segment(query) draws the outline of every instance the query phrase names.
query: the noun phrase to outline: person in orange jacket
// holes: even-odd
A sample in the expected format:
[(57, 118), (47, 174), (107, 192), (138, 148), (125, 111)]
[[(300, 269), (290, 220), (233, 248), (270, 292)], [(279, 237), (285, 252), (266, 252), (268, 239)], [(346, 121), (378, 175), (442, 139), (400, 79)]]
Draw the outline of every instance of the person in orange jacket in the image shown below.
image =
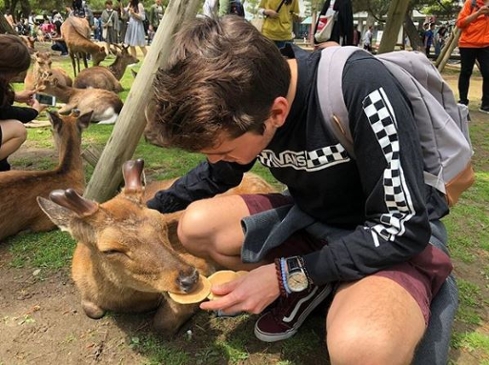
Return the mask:
[(479, 63), (483, 80), (482, 89), (482, 95), (480, 111), (489, 114), (489, 6), (489, 1), (477, 0), (466, 0), (462, 9), (458, 16), (456, 24), (461, 30), (461, 35), (459, 41), (459, 48), (461, 60), (461, 69), (458, 82), (459, 97), (462, 104), (469, 105), (468, 92), (473, 69), (476, 59)]

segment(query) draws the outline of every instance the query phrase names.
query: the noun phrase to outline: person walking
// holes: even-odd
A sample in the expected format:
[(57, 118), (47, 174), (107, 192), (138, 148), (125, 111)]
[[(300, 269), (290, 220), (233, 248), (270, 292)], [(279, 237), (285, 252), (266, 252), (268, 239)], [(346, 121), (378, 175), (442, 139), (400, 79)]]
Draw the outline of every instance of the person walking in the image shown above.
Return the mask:
[(457, 27), (461, 29), (461, 33), (458, 44), (460, 54), (461, 66), (458, 82), (459, 102), (466, 105), (469, 105), (468, 93), (470, 84), (470, 80), (476, 60), (479, 62), (480, 70), (483, 79), (481, 104), (479, 110), (484, 113), (489, 113), (489, 8), (487, 3), (482, 0), (466, 0), (463, 7), (458, 16), (456, 23)]
[(130, 0), (129, 4), (124, 10), (127, 15), (129, 19), (126, 32), (124, 41), (129, 47), (130, 52), (132, 56), (137, 57), (136, 47), (139, 47), (145, 57), (147, 53), (146, 46), (145, 34), (143, 22), (146, 18), (144, 9), (143, 4), (138, 1), (140, 0)]
[[(307, 316), (319, 306), (327, 312), (325, 338), (331, 364), (410, 364), (425, 333), (431, 316), (430, 305), (452, 270), (450, 258), (443, 249), (429, 242), (447, 242), (441, 218), (450, 212), (445, 197), (424, 182), (421, 144), (410, 100), (398, 81), (381, 61), (359, 49), (344, 62), (340, 92), (347, 108), (355, 158), (338, 141), (321, 116), (326, 96), (318, 94), (318, 87), (331, 81), (322, 61), (333, 62), (327, 48), (312, 53), (291, 45), (286, 49), (294, 54), (288, 59), (247, 21), (233, 15), (217, 19), (206, 17), (193, 19), (177, 33), (167, 64), (158, 70), (153, 86), (155, 108), (147, 123), (159, 145), (175, 147), (204, 154), (206, 159), (167, 189), (157, 193), (146, 205), (164, 214), (185, 209), (180, 218), (177, 233), (181, 243), (189, 252), (231, 270), (249, 270), (247, 274), (229, 283), (210, 288), (219, 299), (200, 303), (200, 309), (230, 314), (242, 311), (259, 315), (254, 328), (255, 337), (266, 342), (285, 340), (296, 334)], [(265, 166), (277, 180), (287, 187), (286, 193), (213, 196), (239, 184), (243, 176), (257, 161)]]
[(363, 39), (363, 48), (366, 50), (370, 52), (372, 52), (372, 43), (373, 35), (372, 31), (373, 27), (371, 26), (369, 26), (367, 30), (364, 34)]

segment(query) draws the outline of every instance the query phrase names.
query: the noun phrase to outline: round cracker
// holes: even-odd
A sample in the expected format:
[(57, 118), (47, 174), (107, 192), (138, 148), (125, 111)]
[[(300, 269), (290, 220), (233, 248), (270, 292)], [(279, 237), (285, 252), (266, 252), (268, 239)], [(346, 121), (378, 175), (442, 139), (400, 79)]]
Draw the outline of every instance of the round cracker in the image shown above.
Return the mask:
[[(222, 270), (216, 272), (208, 277), (209, 282), (213, 285), (218, 285), (223, 284), (236, 279), (238, 277), (237, 273), (231, 270)], [(220, 298), (221, 296), (216, 295), (211, 292), (210, 292), (208, 296), (209, 301), (210, 300), (215, 300)]]
[(236, 272), (237, 277), (240, 277), (245, 275), (249, 273), (249, 271), (241, 270)]
[(189, 304), (198, 303), (206, 299), (210, 293), (211, 283), (206, 277), (200, 275), (199, 281), (195, 290), (190, 293), (183, 294), (177, 293), (168, 292), (171, 299), (178, 303), (183, 304)]

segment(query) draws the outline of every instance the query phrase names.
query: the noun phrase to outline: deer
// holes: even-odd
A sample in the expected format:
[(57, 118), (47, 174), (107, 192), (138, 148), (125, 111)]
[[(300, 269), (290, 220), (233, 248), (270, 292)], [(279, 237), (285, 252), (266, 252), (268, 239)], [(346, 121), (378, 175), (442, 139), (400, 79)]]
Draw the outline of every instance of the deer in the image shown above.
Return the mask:
[(114, 92), (102, 89), (82, 89), (61, 85), (51, 72), (47, 72), (41, 78), (39, 82), (38, 90), (54, 96), (66, 105), (59, 109), (59, 114), (68, 113), (74, 109), (78, 109), (82, 114), (90, 110), (94, 111), (91, 115), (92, 122), (100, 122), (97, 124), (114, 124), (123, 106), (121, 98)]
[(81, 140), (82, 130), (88, 127), (91, 116), (91, 112), (80, 115), (76, 112), (66, 116), (61, 116), (57, 113), (48, 111), (49, 120), (52, 126), (54, 138), (59, 154), (57, 167), (52, 170), (36, 171), (11, 170), (0, 174), (0, 188), (2, 192), (0, 196), (0, 241), (8, 237), (27, 230), (34, 232), (48, 231), (53, 229), (57, 226), (42, 212), (36, 201), (36, 196), (47, 197), (53, 189), (64, 189), (71, 188), (82, 194), (85, 186), (84, 169), (81, 154)]
[(128, 52), (128, 46), (119, 47), (120, 51), (116, 51), (116, 57), (113, 63), (107, 67), (101, 66), (96, 66), (84, 69), (77, 76), (74, 81), (74, 86), (78, 88), (97, 88), (104, 89), (118, 93), (122, 91), (123, 88), (120, 82), (128, 65), (139, 62), (139, 60)]
[[(145, 203), (158, 190), (168, 188), (174, 180), (151, 183), (146, 188), (142, 182), (144, 161), (139, 159), (127, 161), (123, 166), (124, 187), (115, 197), (101, 204), (84, 198), (71, 189), (52, 191), (48, 198), (39, 197), (38, 202), (41, 208), (62, 231), (67, 231), (77, 242), (72, 261), (72, 277), (81, 295), (81, 306), (88, 317), (94, 319), (102, 318), (107, 311), (124, 312), (143, 312), (156, 310), (153, 320), (153, 328), (164, 336), (173, 336), (179, 329), (198, 309), (198, 304), (180, 304), (173, 301), (167, 293), (189, 293), (196, 288), (200, 275), (208, 276), (220, 268), (216, 263), (191, 255), (178, 240), (177, 232), (178, 222), (183, 211), (164, 214), (146, 207)], [(258, 193), (274, 192), (274, 188), (257, 175), (246, 173), (240, 185), (223, 194)]]
[(92, 58), (93, 66), (97, 66), (104, 60), (107, 55), (104, 47), (98, 45), (90, 40), (90, 27), (86, 19), (73, 16), (69, 16), (61, 25), (61, 34), (67, 46), (72, 63), (73, 70), (75, 78), (80, 71), (80, 56), (83, 60), (85, 68), (88, 68), (87, 58), (87, 54), (90, 54)]
[(33, 64), (32, 68), (28, 71), (24, 80), (24, 88), (27, 90), (36, 90), (39, 85), (39, 81), (46, 72), (51, 72), (56, 79), (57, 79), (59, 84), (66, 86), (72, 86), (73, 82), (72, 80), (64, 70), (60, 68), (52, 68), (52, 63), (51, 56), (49, 52), (36, 52), (32, 54)]

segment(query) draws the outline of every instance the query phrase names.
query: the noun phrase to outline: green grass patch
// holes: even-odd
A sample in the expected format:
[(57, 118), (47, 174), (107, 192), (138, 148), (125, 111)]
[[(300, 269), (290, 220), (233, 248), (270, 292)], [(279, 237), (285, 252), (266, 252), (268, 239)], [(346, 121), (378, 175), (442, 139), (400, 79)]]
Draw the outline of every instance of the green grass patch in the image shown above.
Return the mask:
[(56, 231), (28, 234), (20, 234), (10, 239), (8, 242), (12, 256), (11, 266), (15, 268), (22, 268), (26, 267), (37, 268), (41, 268), (54, 271), (68, 266), (69, 268), (76, 242), (66, 233)]

